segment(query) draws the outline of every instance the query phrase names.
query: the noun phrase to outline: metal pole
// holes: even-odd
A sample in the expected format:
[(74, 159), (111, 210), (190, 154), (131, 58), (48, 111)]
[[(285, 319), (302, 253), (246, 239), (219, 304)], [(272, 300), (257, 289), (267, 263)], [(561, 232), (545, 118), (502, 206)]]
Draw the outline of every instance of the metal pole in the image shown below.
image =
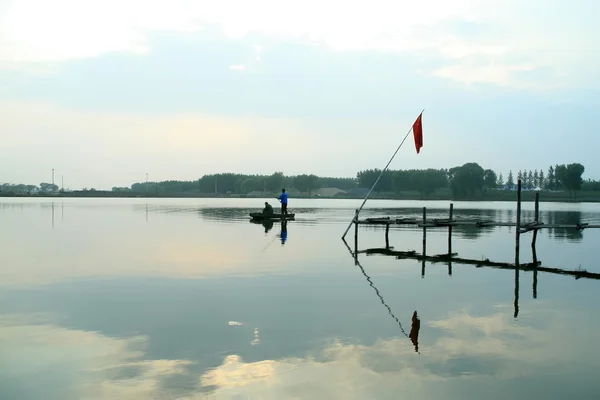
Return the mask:
[[(343, 240), (351, 227), (353, 222), (358, 219), (358, 214), (359, 214), (370, 195), (382, 176), (389, 166), (401, 147), (412, 130), (412, 124), (411, 127), (408, 131), (400, 144), (382, 171), (369, 191), (363, 202), (357, 211), (355, 216), (348, 226), (342, 237)], [(424, 110), (418, 115), (420, 115), (425, 111)]]

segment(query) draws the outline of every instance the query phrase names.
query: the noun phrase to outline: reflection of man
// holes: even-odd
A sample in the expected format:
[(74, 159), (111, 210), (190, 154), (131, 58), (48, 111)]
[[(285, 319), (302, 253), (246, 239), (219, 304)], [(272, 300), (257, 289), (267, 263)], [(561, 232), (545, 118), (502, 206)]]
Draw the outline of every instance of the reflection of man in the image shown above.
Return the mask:
[(262, 224), (265, 229), (265, 234), (266, 234), (273, 228), (274, 224), (273, 220), (269, 219), (270, 220), (264, 220)]
[(418, 352), (418, 338), (420, 327), (420, 321), (417, 315), (417, 311), (415, 310), (412, 316), (412, 321), (411, 330), (409, 336), (411, 340), (411, 341), (415, 347), (415, 351)]
[(287, 239), (287, 221), (283, 220), (281, 222), (281, 229), (280, 236), (282, 245), (284, 245)]

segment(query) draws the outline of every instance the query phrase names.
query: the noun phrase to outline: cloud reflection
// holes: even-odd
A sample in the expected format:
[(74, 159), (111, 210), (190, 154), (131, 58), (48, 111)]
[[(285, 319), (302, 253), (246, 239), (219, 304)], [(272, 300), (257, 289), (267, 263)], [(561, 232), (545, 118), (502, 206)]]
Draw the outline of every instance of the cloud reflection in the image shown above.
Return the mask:
[[(13, 316), (0, 319), (0, 350), (4, 361), (0, 366), (0, 398), (8, 400), (33, 398), (58, 399), (127, 399), (173, 398), (193, 400), (242, 398), (257, 399), (290, 399), (294, 398), (333, 399), (398, 398), (400, 392), (403, 397), (463, 399), (466, 392), (489, 379), (500, 388), (508, 380), (541, 377), (553, 365), (572, 361), (585, 373), (587, 365), (595, 363), (593, 351), (585, 355), (573, 351), (578, 338), (570, 330), (568, 322), (553, 319), (541, 329), (516, 324), (507, 312), (498, 311), (490, 316), (474, 316), (464, 311), (427, 323), (426, 329), (437, 332), (438, 337), (427, 336), (419, 357), (404, 337), (383, 338), (370, 346), (336, 340), (321, 348), (307, 351), (306, 356), (246, 362), (237, 354), (226, 355), (222, 364), (213, 369), (193, 372), (193, 360), (144, 360), (145, 337), (113, 338), (94, 332), (65, 329), (48, 320)], [(489, 386), (489, 398), (502, 391)]]

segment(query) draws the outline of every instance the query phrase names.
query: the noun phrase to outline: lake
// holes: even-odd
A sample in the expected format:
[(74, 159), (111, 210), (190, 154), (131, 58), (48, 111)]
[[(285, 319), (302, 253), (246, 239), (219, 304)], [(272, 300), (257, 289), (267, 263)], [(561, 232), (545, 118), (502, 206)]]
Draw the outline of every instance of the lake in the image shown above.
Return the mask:
[[(248, 213), (262, 207), (262, 199), (26, 199), (0, 198), (0, 400), (143, 399), (588, 399), (600, 397), (600, 348), (596, 346), (599, 325), (600, 281), (542, 272), (518, 271), (458, 264), (428, 263), (389, 256), (359, 254), (356, 263), (353, 257), (354, 231), (349, 232), (350, 251), (340, 239), (361, 200), (290, 200), (290, 212), (296, 212), (296, 220), (272, 226), (250, 223)], [(600, 230), (546, 229), (538, 234), (536, 253), (542, 266), (599, 273)], [(452, 249), (459, 257), (514, 263), (515, 228), (494, 228), (453, 228)], [(428, 216), (446, 218), (450, 202), (369, 201), (361, 216), (421, 216), (421, 207), (428, 207)], [(541, 221), (553, 223), (600, 222), (600, 204), (541, 204)], [(454, 203), (454, 216), (510, 221), (515, 219), (515, 203)], [(392, 228), (388, 237), (395, 250), (422, 250), (422, 231), (415, 227)], [(358, 249), (385, 247), (385, 228), (360, 227)], [(427, 229), (427, 255), (447, 252), (448, 229)], [(520, 263), (532, 263), (530, 232), (521, 238)], [(533, 204), (523, 204), (525, 221), (532, 218)]]

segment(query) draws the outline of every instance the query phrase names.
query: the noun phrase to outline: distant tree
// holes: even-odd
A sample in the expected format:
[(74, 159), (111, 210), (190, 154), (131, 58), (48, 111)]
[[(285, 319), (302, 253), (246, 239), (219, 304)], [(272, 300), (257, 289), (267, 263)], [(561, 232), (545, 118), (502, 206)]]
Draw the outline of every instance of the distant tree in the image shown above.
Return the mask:
[(513, 189), (515, 186), (515, 184), (513, 175), (512, 170), (510, 170), (508, 176), (507, 180), (506, 185), (509, 189)]
[(539, 171), (538, 180), (538, 184), (541, 190), (546, 188), (546, 181), (545, 179), (543, 170), (541, 170)]
[(312, 191), (317, 187), (318, 177), (314, 175), (308, 175), (304, 174), (294, 177), (293, 182), (294, 187), (301, 192), (306, 192), (310, 195)]
[[(357, 179), (359, 187), (366, 188), (370, 188), (374, 185), (378, 178), (381, 173), (381, 169), (373, 169), (369, 170), (361, 171), (357, 173)], [(382, 175), (376, 186), (374, 190), (384, 192), (388, 192), (392, 191), (392, 183), (394, 171), (386, 170)]]
[(564, 165), (555, 165), (554, 171), (555, 177), (555, 189), (564, 188), (566, 188), (565, 181), (567, 172), (566, 165), (562, 164)]
[(503, 188), (504, 186), (504, 182), (503, 175), (501, 172), (498, 176), (497, 182), (496, 183), (498, 188)]
[(588, 179), (588, 180), (582, 183), (582, 191), (600, 191), (600, 181), (599, 181)]
[(279, 192), (283, 188), (284, 182), (284, 176), (282, 172), (275, 172), (266, 179), (266, 184), (267, 190), (271, 191), (275, 191)]
[(40, 183), (40, 191), (43, 193), (50, 193), (57, 192), (59, 188), (56, 184), (46, 183)]
[(556, 189), (556, 181), (555, 172), (553, 166), (550, 166), (548, 170), (548, 174), (546, 180), (546, 187), (548, 190), (552, 190)]
[(393, 182), (398, 185), (399, 177), (404, 176), (409, 178), (404, 187), (405, 190), (415, 190), (419, 192), (422, 198), (424, 198), (433, 193), (437, 190), (447, 186), (447, 178), (445, 170), (427, 169), (424, 170), (397, 171), (394, 177), (398, 179)]
[(526, 187), (529, 189), (533, 189), (535, 185), (534, 182), (534, 176), (532, 170), (529, 170), (526, 177)]
[(539, 173), (537, 169), (535, 169), (533, 175), (533, 185), (536, 189), (537, 188), (541, 186), (539, 182)]
[(585, 170), (584, 166), (578, 163), (574, 163), (572, 164), (568, 164), (565, 169), (564, 181), (564, 185), (566, 189), (576, 197), (577, 191), (581, 191), (582, 181), (582, 175)]
[(486, 169), (484, 172), (484, 179), (483, 177), (484, 183), (484, 187), (488, 189), (492, 189), (496, 188), (497, 183), (497, 179), (498, 179), (495, 172), (494, 171), (490, 169)]
[(450, 187), (454, 196), (457, 197), (472, 197), (476, 195), (477, 192), (481, 193), (484, 186), (484, 169), (476, 163), (467, 163), (462, 166), (451, 168), (448, 172), (450, 179)]

